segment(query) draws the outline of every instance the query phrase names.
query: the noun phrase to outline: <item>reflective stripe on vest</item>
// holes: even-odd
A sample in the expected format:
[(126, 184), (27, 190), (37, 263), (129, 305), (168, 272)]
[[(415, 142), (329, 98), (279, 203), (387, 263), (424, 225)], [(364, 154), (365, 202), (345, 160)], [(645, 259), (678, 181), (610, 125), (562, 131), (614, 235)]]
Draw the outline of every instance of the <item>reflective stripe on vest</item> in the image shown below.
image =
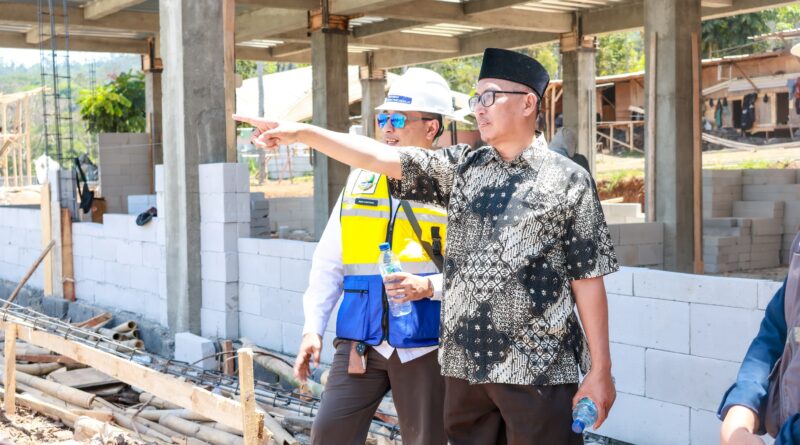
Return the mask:
[[(418, 347), (438, 344), (440, 302), (428, 299), (412, 302), (412, 313), (402, 317), (393, 317), (387, 311), (382, 282), (377, 265), (380, 244), (389, 241), (405, 272), (424, 276), (439, 272), (419, 242), (402, 208), (398, 208), (393, 220), (391, 213), (391, 201), (388, 182), (384, 176), (363, 170), (353, 170), (342, 195), (340, 220), (342, 229), (342, 257), (344, 269), (344, 295), (337, 318), (337, 337), (365, 342), (374, 345), (380, 344), (385, 338), (394, 347)], [(409, 201), (421, 227), (423, 239), (433, 245), (432, 228), (437, 227), (440, 235), (439, 245), (443, 246), (447, 219), (446, 213), (442, 208)]]

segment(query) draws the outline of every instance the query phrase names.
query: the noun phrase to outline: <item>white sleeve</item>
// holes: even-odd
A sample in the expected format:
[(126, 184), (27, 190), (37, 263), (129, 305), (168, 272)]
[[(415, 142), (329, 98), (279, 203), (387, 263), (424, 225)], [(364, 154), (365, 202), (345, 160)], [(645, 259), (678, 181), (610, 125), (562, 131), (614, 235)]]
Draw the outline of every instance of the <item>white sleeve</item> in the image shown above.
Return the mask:
[(323, 335), (332, 312), (343, 291), (344, 268), (342, 262), (341, 222), (339, 218), (341, 205), (340, 198), (332, 210), (331, 215), (314, 253), (309, 278), (309, 285), (303, 296), (303, 304), (305, 320), (303, 334), (312, 333)]
[(433, 300), (442, 300), (443, 282), (443, 275), (441, 273), (433, 275), (427, 276), (427, 277), (431, 282), (434, 290), (433, 294), (431, 298)]

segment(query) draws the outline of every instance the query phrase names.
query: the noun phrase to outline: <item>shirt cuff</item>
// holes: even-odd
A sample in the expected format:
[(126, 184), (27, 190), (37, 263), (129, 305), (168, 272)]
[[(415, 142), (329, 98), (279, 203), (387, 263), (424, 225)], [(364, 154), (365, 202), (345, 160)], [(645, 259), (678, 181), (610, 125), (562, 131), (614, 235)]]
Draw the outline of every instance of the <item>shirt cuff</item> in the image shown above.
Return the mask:
[(436, 274), (434, 275), (426, 276), (432, 284), (434, 290), (433, 294), (431, 298), (433, 300), (442, 300), (443, 280), (443, 274)]
[(308, 333), (313, 333), (318, 335), (323, 338), (326, 327), (327, 323), (323, 320), (306, 317), (306, 319), (302, 333), (304, 335)]
[(719, 408), (717, 412), (717, 417), (723, 421), (727, 413), (730, 408), (737, 405), (751, 409), (759, 417), (759, 425), (758, 429), (755, 433), (762, 436), (765, 432), (763, 417), (763, 404), (767, 399), (761, 396), (765, 389), (760, 385), (754, 382), (737, 382), (726, 391)]

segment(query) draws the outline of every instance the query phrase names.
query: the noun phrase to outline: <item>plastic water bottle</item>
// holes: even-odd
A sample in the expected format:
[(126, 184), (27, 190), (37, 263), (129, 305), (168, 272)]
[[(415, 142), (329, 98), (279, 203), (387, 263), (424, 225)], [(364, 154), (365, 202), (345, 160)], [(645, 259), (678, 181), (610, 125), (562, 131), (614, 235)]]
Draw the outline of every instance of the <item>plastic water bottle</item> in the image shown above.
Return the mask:
[[(392, 251), (389, 243), (383, 243), (379, 245), (380, 253), (378, 261), (378, 267), (383, 278), (390, 274), (398, 272), (402, 272), (401, 264)], [(389, 304), (391, 315), (397, 317), (404, 316), (410, 313), (412, 309), (411, 302), (406, 302), (398, 303), (393, 297), (388, 297)], [(399, 298), (403, 296), (398, 296)]]
[(597, 421), (598, 415), (598, 411), (596, 405), (591, 399), (584, 397), (578, 402), (573, 410), (572, 415), (573, 420), (572, 429), (574, 432), (579, 434), (583, 432), (586, 427), (593, 425)]

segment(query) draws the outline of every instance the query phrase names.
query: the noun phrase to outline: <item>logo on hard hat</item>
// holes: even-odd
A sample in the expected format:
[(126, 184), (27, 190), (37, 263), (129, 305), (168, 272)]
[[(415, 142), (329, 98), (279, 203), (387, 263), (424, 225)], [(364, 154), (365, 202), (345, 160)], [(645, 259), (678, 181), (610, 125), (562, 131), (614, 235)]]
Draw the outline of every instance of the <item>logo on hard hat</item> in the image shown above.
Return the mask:
[(412, 102), (412, 98), (407, 96), (395, 95), (388, 95), (386, 99), (386, 102), (400, 103), (407, 104), (411, 104)]

